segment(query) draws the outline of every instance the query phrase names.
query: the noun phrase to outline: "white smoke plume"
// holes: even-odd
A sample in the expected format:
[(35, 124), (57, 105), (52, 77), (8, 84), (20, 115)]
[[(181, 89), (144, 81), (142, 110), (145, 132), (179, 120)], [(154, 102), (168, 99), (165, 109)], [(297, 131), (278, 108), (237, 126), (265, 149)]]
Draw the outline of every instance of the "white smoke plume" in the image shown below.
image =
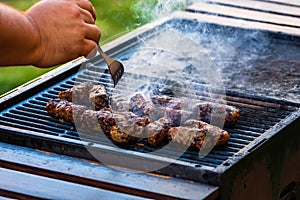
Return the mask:
[(168, 15), (172, 13), (177, 10), (184, 10), (187, 6), (201, 0), (138, 0), (132, 7), (132, 11), (135, 15), (135, 17), (140, 19), (143, 22), (150, 22), (148, 21), (159, 19)]

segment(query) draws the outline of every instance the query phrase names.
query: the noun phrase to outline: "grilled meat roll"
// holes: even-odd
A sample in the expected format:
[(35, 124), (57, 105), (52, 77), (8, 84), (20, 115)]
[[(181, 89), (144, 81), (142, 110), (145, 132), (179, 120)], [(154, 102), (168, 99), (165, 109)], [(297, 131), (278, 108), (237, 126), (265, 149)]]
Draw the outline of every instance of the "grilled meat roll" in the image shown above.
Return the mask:
[(214, 103), (208, 102), (204, 102), (206, 103), (199, 103), (195, 105), (195, 110), (198, 116), (195, 118), (208, 123), (212, 122), (211, 121), (211, 118), (220, 119), (224, 119), (225, 116), (224, 126), (227, 127), (232, 127), (236, 125), (238, 120), (240, 116), (240, 111), (234, 107), (232, 106)]
[(118, 144), (127, 144), (132, 142), (135, 141), (135, 137), (132, 136), (122, 129), (115, 125), (116, 126), (113, 126), (110, 130), (110, 134), (112, 141), (113, 141)]
[(114, 117), (116, 122), (116, 125), (112, 127), (110, 131), (110, 135), (112, 139), (115, 143), (122, 144), (127, 144), (131, 142), (136, 141), (145, 137), (144, 133), (145, 129), (146, 126), (150, 123), (150, 119), (146, 116), (142, 117), (140, 117), (131, 112), (122, 112), (117, 113), (114, 113)]
[(158, 147), (164, 145), (168, 143), (168, 139), (167, 134), (168, 131), (171, 126), (169, 120), (165, 118), (162, 118), (158, 120), (151, 123), (146, 126), (146, 132), (147, 140), (150, 145), (154, 147)]
[(116, 125), (116, 121), (112, 112), (109, 108), (104, 108), (104, 109), (97, 111), (93, 111), (97, 113), (96, 115), (98, 122), (99, 123), (102, 130), (106, 135), (109, 135), (110, 133), (110, 129), (114, 126)]
[(88, 82), (84, 82), (78, 85), (74, 85), (73, 87), (68, 89), (64, 91), (59, 92), (58, 97), (61, 99), (65, 99), (72, 103), (73, 99), (76, 99), (77, 102), (82, 104), (84, 105), (88, 105), (88, 100), (87, 96), (89, 95), (89, 91), (93, 88), (94, 85), (92, 83)]
[(179, 99), (175, 97), (171, 97), (167, 95), (153, 95), (155, 96), (151, 96), (151, 101), (156, 105), (163, 107), (170, 108), (178, 110), (182, 108), (181, 103), (180, 99)]
[(104, 85), (94, 85), (90, 91), (89, 96), (89, 101), (95, 108), (95, 110), (102, 110), (100, 109), (105, 108), (109, 107), (109, 96), (106, 89)]
[(164, 112), (164, 118), (168, 119), (170, 123), (171, 126), (174, 127), (180, 126), (184, 124), (186, 120), (193, 119), (193, 113), (189, 112), (189, 111), (173, 109), (174, 108), (165, 108), (161, 110), (165, 111)]
[(136, 94), (130, 98), (129, 107), (129, 111), (130, 111), (140, 116), (149, 116), (154, 110), (154, 109), (150, 101), (147, 101), (144, 96), (139, 93)]
[[(177, 127), (173, 127), (169, 129), (167, 134), (168, 136), (168, 140), (185, 146), (188, 145), (192, 149), (199, 151), (201, 147), (205, 144), (206, 148), (207, 147), (211, 145), (216, 146), (224, 145), (228, 142), (230, 137), (229, 136), (228, 132), (218, 128), (218, 127), (213, 126), (201, 121), (196, 120), (192, 120), (189, 122), (195, 125), (194, 127), (183, 127), (181, 126)], [(213, 137), (208, 137), (207, 138), (208, 134)]]
[(74, 123), (74, 115), (80, 115), (89, 108), (85, 107), (87, 106), (75, 105), (67, 100), (57, 99), (51, 99), (46, 105), (46, 109), (50, 116), (57, 119), (62, 122), (73, 123)]
[[(240, 116), (240, 111), (234, 107), (232, 106), (215, 103), (207, 102), (203, 102), (205, 103), (199, 103), (194, 106), (192, 110), (196, 112), (196, 114), (191, 113), (190, 119), (191, 118), (198, 119), (205, 122), (210, 123), (212, 117), (216, 119), (220, 119), (225, 118), (224, 125), (224, 126), (228, 127), (232, 127), (236, 125), (238, 120)], [(180, 122), (180, 115), (179, 113), (183, 111), (175, 111), (183, 108), (181, 101), (178, 98), (165, 95), (156, 95), (151, 97), (151, 101), (156, 105), (158, 105), (162, 106), (167, 109), (167, 115), (171, 116), (173, 115), (172, 119), (175, 119), (175, 125), (180, 126), (178, 125), (181, 125), (176, 122)]]
[[(208, 139), (211, 138), (211, 141), (207, 141), (207, 145), (211, 144), (212, 145), (218, 146), (226, 144), (229, 140), (230, 136), (228, 132), (222, 129), (199, 120), (187, 120), (185, 124), (185, 126), (193, 129), (198, 129), (191, 144), (191, 147), (198, 150), (200, 149), (204, 142), (204, 139)], [(209, 136), (213, 136), (214, 138), (209, 137), (205, 137), (209, 134)], [(210, 143), (213, 142), (213, 144)]]
[(85, 106), (78, 105), (73, 103), (66, 100), (58, 99), (52, 99), (46, 104), (46, 109), (49, 115), (57, 119), (62, 122), (67, 122), (75, 124), (79, 129), (89, 131), (89, 130), (94, 131), (100, 130), (99, 127), (101, 127), (102, 131), (107, 134), (109, 133), (112, 126), (116, 124), (115, 120), (111, 111), (109, 108), (107, 108), (97, 111), (90, 110)]
[(59, 92), (58, 97), (62, 99), (65, 99), (69, 101), (77, 104), (84, 105), (88, 106), (93, 105), (96, 111), (108, 107), (109, 103), (109, 96), (106, 89), (104, 85), (98, 84), (100, 85), (95, 85), (89, 82), (84, 82), (80, 84), (68, 89), (64, 91)]

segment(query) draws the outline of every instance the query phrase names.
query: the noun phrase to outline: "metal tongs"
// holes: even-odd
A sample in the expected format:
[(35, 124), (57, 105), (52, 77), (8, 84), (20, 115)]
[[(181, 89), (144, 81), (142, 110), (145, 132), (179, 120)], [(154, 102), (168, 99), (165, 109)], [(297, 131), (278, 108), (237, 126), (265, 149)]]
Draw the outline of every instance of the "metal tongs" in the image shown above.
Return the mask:
[(114, 83), (114, 87), (116, 86), (118, 82), (121, 78), (124, 72), (124, 67), (122, 63), (109, 57), (102, 49), (99, 44), (98, 46), (98, 51), (100, 54), (104, 59), (107, 64), (111, 75)]

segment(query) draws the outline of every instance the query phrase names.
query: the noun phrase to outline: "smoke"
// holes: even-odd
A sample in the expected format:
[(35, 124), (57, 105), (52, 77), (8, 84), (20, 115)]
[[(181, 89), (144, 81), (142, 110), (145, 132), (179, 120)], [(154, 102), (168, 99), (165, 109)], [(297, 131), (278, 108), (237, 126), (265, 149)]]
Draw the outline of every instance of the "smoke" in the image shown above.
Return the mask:
[(132, 11), (134, 14), (136, 18), (140, 19), (141, 22), (144, 23), (154, 20), (156, 20), (169, 15), (175, 11), (178, 10), (183, 10), (189, 5), (193, 3), (198, 0), (138, 0), (132, 7)]

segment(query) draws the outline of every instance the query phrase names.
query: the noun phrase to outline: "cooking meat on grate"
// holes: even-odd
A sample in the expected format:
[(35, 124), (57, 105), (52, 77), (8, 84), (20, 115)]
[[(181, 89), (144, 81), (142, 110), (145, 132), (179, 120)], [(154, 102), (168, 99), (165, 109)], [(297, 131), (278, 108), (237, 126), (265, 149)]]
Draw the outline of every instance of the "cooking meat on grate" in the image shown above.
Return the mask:
[(99, 111), (90, 110), (85, 106), (74, 104), (66, 100), (58, 99), (52, 99), (46, 104), (46, 109), (49, 115), (57, 119), (62, 122), (75, 123), (77, 127), (83, 130), (90, 130), (95, 131), (100, 130), (99, 128), (100, 126), (104, 133), (109, 134), (111, 127), (116, 124), (115, 120), (110, 109), (109, 108), (105, 108)]
[[(218, 119), (224, 120), (224, 126), (227, 127), (232, 127), (236, 125), (238, 120), (240, 116), (240, 112), (237, 108), (228, 105), (209, 102), (202, 102), (204, 103), (199, 103), (195, 104), (191, 110), (191, 113), (192, 111), (190, 118), (198, 119), (205, 122), (210, 123), (212, 118), (213, 119), (219, 120)], [(182, 111), (175, 111), (183, 108), (181, 100), (175, 97), (171, 97), (166, 95), (155, 95), (151, 97), (152, 102), (156, 105), (162, 106), (168, 108), (167, 113), (167, 115), (172, 116), (176, 123), (174, 124), (180, 125), (177, 123), (181, 120), (179, 112), (184, 112)], [(187, 112), (183, 113), (187, 114)]]
[[(73, 86), (73, 87), (68, 89), (64, 91), (59, 92), (58, 96), (59, 98), (69, 100), (67, 101), (72, 102), (73, 98), (76, 98), (77, 101), (79, 102), (83, 102), (84, 104), (84, 105), (88, 102), (88, 98), (85, 98), (88, 96), (89, 92), (93, 87), (94, 86), (92, 83), (88, 82), (84, 82), (78, 85)], [(76, 94), (76, 97), (75, 96)]]
[(92, 105), (96, 111), (106, 107), (109, 107), (109, 96), (106, 89), (104, 85), (98, 84), (99, 85), (95, 85), (92, 83), (88, 82), (84, 82), (80, 84), (68, 89), (64, 91), (59, 92), (58, 97), (62, 99), (65, 99), (71, 102), (82, 105), (85, 105), (89, 107)]
[(150, 123), (150, 119), (146, 116), (142, 117), (140, 117), (131, 112), (119, 112), (113, 114), (114, 118), (116, 122), (116, 125), (112, 127), (110, 131), (110, 135), (113, 141), (118, 144), (127, 144), (144, 138), (146, 136), (144, 135), (145, 127)]
[(159, 147), (165, 145), (171, 141), (178, 144), (183, 146), (190, 147), (195, 150), (199, 150), (203, 145), (206, 139), (206, 146), (209, 145), (218, 146), (226, 144), (229, 141), (230, 137), (228, 132), (219, 128), (198, 120), (187, 120), (183, 126), (171, 127), (168, 119), (162, 118), (157, 121), (151, 123), (146, 126), (146, 131), (148, 138), (147, 140), (150, 145), (154, 147)]
[[(59, 93), (60, 99), (53, 99), (48, 102), (46, 106), (49, 115), (63, 122), (75, 123), (78, 129), (96, 131), (101, 130), (113, 140), (116, 144), (126, 144), (135, 142), (146, 138), (147, 142), (152, 146), (157, 147), (168, 144), (170, 141), (182, 145), (190, 145), (191, 148), (198, 150), (205, 144), (220, 145), (225, 144), (229, 141), (229, 136), (228, 132), (202, 121), (210, 122), (211, 117), (219, 117), (221, 112), (225, 117), (225, 126), (235, 126), (240, 115), (239, 110), (231, 106), (224, 105), (213, 103), (198, 103), (193, 107), (192, 111), (183, 110), (184, 105), (180, 99), (164, 95), (156, 95), (152, 96), (149, 102), (142, 94), (137, 93), (131, 97), (126, 106), (126, 101), (122, 97), (121, 110), (116, 112), (109, 108), (108, 101), (108, 95), (104, 86), (98, 85), (96, 86), (90, 83), (83, 83), (67, 90)], [(79, 95), (79, 99), (85, 99), (84, 94), (89, 96), (88, 101), (94, 103), (97, 111), (90, 110), (87, 106), (75, 104), (71, 102), (75, 95)], [(116, 107), (121, 107), (118, 103), (119, 98), (116, 98)], [(150, 118), (154, 116), (158, 118)]]
[(195, 115), (191, 112), (183, 110), (179, 110), (167, 107), (162, 109), (164, 112), (164, 118), (165, 118), (169, 120), (171, 126), (174, 127), (180, 126), (186, 121), (190, 119), (195, 119), (194, 116)]
[(75, 105), (73, 103), (66, 100), (58, 99), (51, 99), (46, 105), (46, 109), (50, 116), (57, 119), (62, 122), (73, 123), (74, 123), (73, 112), (74, 114), (75, 115), (79, 115), (81, 114), (89, 108), (85, 107), (87, 106)]
[(129, 110), (140, 116), (149, 116), (153, 121), (157, 120), (161, 118), (167, 118), (170, 122), (171, 126), (179, 126), (181, 122), (182, 116), (186, 117), (187, 112), (183, 110), (180, 110), (182, 103), (178, 100), (180, 99), (170, 97), (166, 95), (161, 95), (153, 96), (151, 100), (151, 101), (146, 100), (146, 99), (142, 94), (138, 93), (135, 94), (135, 95), (130, 98), (129, 106)]
[(158, 147), (167, 144), (168, 142), (167, 131), (168, 133), (169, 128), (171, 128), (170, 122), (168, 119), (164, 118), (161, 118), (158, 120), (148, 124), (145, 129), (148, 143), (152, 146), (154, 147)]
[(180, 99), (175, 97), (171, 97), (167, 95), (153, 95), (152, 97), (151, 95), (151, 100), (154, 104), (162, 107), (166, 107), (179, 110), (180, 109), (182, 108), (182, 103)]
[(199, 119), (205, 122), (210, 123), (212, 118), (218, 119), (222, 119), (223, 120), (225, 116), (224, 125), (226, 127), (232, 127), (236, 125), (238, 120), (240, 116), (240, 111), (234, 107), (232, 106), (215, 103), (207, 102), (203, 102), (205, 103), (200, 103), (196, 104), (194, 109), (199, 116), (197, 116), (197, 118), (199, 117)]
[(106, 135), (110, 135), (112, 140), (116, 143), (121, 144), (125, 144), (133, 141), (139, 138), (143, 138), (144, 127), (150, 123), (150, 119), (147, 117), (140, 117), (131, 112), (113, 112), (108, 107), (98, 111), (89, 110), (87, 107), (75, 104), (66, 100), (58, 99), (51, 99), (46, 106), (46, 110), (48, 111), (49, 115), (57, 119), (62, 122), (66, 122), (75, 124), (77, 129), (85, 131), (97, 131), (102, 130)]
[(154, 109), (150, 101), (146, 100), (146, 99), (142, 94), (138, 93), (134, 95), (130, 98), (129, 107), (129, 111), (130, 111), (140, 116), (149, 116), (154, 110)]
[(95, 110), (102, 110), (100, 109), (109, 107), (109, 96), (108, 94), (105, 86), (100, 84), (98, 85), (94, 85), (94, 86), (90, 91), (89, 97), (89, 101), (95, 108)]

